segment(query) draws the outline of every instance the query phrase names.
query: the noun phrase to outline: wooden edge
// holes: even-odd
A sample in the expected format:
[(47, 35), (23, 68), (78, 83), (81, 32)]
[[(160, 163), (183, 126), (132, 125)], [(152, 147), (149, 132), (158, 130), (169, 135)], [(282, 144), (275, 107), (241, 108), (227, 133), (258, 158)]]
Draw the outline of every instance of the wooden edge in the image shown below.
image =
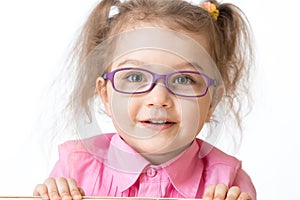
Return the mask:
[[(85, 196), (84, 195), (83, 200), (182, 200), (180, 199), (182, 198), (158, 198), (140, 197), (99, 197)], [(0, 196), (0, 200), (4, 199), (11, 200), (42, 200), (42, 198), (38, 196)], [(184, 200), (189, 200), (186, 198), (184, 198)], [(198, 199), (196, 200), (200, 200), (202, 199)], [(190, 200), (192, 200), (191, 198)], [(195, 200), (194, 198), (193, 200)]]

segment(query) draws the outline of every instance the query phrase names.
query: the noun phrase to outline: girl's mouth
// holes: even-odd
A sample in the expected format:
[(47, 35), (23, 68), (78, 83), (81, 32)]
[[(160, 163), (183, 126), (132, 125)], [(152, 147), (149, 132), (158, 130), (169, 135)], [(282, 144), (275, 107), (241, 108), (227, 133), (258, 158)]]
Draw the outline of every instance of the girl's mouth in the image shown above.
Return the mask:
[(148, 128), (156, 130), (162, 130), (167, 129), (171, 127), (176, 124), (175, 122), (164, 120), (144, 120), (146, 121), (141, 121), (141, 124), (147, 128)]

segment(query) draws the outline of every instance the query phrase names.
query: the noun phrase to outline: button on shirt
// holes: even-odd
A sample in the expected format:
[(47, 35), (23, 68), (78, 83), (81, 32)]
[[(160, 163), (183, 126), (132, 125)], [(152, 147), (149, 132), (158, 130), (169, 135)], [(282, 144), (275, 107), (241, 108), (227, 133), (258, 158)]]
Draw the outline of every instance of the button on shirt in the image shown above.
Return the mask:
[(208, 185), (213, 184), (225, 183), (228, 187), (235, 186), (239, 186), (241, 191), (249, 193), (254, 200), (256, 199), (256, 194), (255, 189), (249, 176), (242, 170), (240, 161), (233, 157), (228, 155), (199, 139), (195, 139), (189, 148), (176, 157), (165, 163), (160, 165), (153, 165), (123, 141), (118, 134), (105, 134), (82, 140), (69, 141), (59, 146), (59, 159), (54, 168), (50, 176), (53, 177), (71, 177), (75, 179), (78, 185), (84, 189), (86, 195), (91, 196), (137, 197), (178, 198), (202, 198), (205, 189)]
[(146, 173), (148, 177), (155, 177), (157, 173), (156, 169), (152, 168), (148, 168), (150, 169), (147, 169), (147, 173)]

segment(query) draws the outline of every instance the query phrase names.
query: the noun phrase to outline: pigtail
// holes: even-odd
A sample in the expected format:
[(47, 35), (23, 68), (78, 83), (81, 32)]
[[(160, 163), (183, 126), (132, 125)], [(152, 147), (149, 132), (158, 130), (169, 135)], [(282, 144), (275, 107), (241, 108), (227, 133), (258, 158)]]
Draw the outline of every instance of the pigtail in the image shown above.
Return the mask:
[[(68, 103), (66, 110), (69, 111), (71, 110), (70, 117), (73, 118), (77, 115), (82, 113), (86, 113), (88, 117), (88, 120), (91, 120), (91, 113), (89, 107), (89, 102), (96, 94), (95, 89), (91, 89), (95, 87), (95, 81), (102, 73), (101, 68), (103, 67), (101, 61), (105, 56), (103, 51), (97, 50), (98, 45), (107, 39), (111, 26), (113, 20), (109, 16), (110, 10), (112, 6), (116, 6), (121, 2), (118, 0), (103, 0), (93, 9), (82, 29), (74, 48), (70, 63), (69, 71), (70, 75), (69, 77), (74, 77), (74, 79), (70, 81), (70, 85), (74, 85), (77, 87), (74, 87), (72, 93), (69, 98)], [(93, 55), (98, 53), (98, 55)]]
[(103, 0), (102, 2), (97, 5), (91, 13), (86, 23), (83, 28), (80, 36), (78, 40), (78, 44), (76, 45), (81, 52), (79, 52), (80, 60), (84, 60), (93, 49), (99, 44), (104, 41), (106, 37), (109, 30), (111, 21), (109, 18), (109, 13), (112, 6), (116, 6), (121, 2), (118, 0)]
[(217, 19), (214, 23), (217, 41), (215, 41), (218, 48), (215, 48), (213, 55), (215, 58), (217, 65), (220, 71), (226, 88), (225, 95), (226, 100), (229, 105), (229, 111), (233, 114), (239, 128), (241, 129), (241, 114), (244, 108), (248, 108), (248, 113), (251, 109), (251, 97), (249, 93), (249, 82), (250, 78), (249, 75), (253, 60), (253, 55), (251, 33), (250, 26), (247, 19), (242, 11), (237, 7), (229, 3), (219, 4), (215, 1), (211, 1), (211, 3), (215, 3), (219, 11), (219, 15)]

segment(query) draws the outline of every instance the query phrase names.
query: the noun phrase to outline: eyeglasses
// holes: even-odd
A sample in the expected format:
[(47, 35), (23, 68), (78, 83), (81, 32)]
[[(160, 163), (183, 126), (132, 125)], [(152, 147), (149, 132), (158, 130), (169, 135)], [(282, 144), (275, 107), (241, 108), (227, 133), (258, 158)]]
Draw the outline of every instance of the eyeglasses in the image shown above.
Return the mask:
[(160, 79), (164, 80), (165, 86), (170, 93), (178, 96), (187, 97), (200, 97), (205, 96), (210, 86), (216, 86), (216, 81), (212, 79), (206, 75), (199, 72), (185, 70), (181, 71), (177, 71), (167, 74), (158, 74), (142, 68), (120, 68), (111, 72), (104, 74), (103, 78), (106, 80), (110, 80), (115, 91), (125, 94), (140, 94), (148, 92), (152, 90), (156, 84), (157, 80)]

